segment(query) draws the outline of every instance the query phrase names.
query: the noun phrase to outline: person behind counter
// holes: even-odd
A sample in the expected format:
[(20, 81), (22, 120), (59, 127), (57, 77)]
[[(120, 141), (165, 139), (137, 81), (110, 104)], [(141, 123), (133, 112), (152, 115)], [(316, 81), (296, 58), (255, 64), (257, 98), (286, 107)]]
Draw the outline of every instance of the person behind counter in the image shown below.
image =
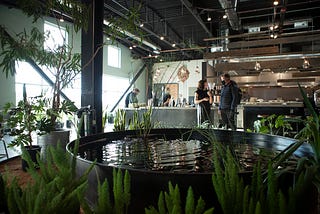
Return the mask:
[(171, 99), (170, 88), (168, 88), (170, 87), (166, 88), (166, 92), (163, 97), (163, 101), (162, 106), (169, 106), (169, 104)]
[(136, 103), (137, 105), (138, 101), (137, 96), (140, 92), (141, 91), (137, 88), (134, 88), (131, 92), (127, 94), (125, 101), (125, 107), (128, 108), (129, 106), (129, 104), (133, 104)]
[(206, 121), (210, 121), (208, 122), (211, 123), (210, 114), (211, 109), (211, 105), (213, 102), (212, 94), (210, 90), (208, 90), (208, 83), (206, 79), (198, 81), (198, 86), (196, 92), (195, 90), (194, 102), (197, 106), (197, 117), (198, 125), (199, 125)]
[(222, 87), (221, 92), (221, 96), (218, 113), (221, 114), (221, 118), (224, 126), (227, 128), (231, 128), (232, 130), (236, 130), (236, 128), (234, 116), (236, 110), (237, 104), (236, 99), (237, 101), (237, 93), (235, 85), (236, 87), (236, 82), (230, 79), (230, 75), (227, 73), (221, 76)]

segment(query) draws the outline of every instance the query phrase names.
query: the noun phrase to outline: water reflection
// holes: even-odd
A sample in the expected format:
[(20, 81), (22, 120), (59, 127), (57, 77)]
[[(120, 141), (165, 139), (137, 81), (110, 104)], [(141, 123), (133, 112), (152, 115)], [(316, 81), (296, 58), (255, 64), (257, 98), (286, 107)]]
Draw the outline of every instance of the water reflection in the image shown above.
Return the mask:
[[(179, 139), (171, 140), (155, 139), (147, 143), (140, 139), (136, 138), (132, 139), (126, 138), (127, 139), (106, 142), (97, 146), (88, 146), (80, 148), (80, 156), (85, 159), (92, 161), (96, 159), (99, 162), (109, 166), (126, 168), (141, 169), (146, 169), (156, 171), (185, 172), (212, 172), (213, 166), (213, 146), (207, 143), (202, 142), (198, 140), (192, 140), (184, 141)], [(270, 158), (274, 157), (278, 152), (270, 150), (250, 144), (239, 144), (232, 144), (229, 145), (238, 160), (241, 167), (244, 171), (252, 170), (254, 164), (260, 159), (262, 163), (266, 164)], [(296, 161), (291, 161), (292, 165)]]

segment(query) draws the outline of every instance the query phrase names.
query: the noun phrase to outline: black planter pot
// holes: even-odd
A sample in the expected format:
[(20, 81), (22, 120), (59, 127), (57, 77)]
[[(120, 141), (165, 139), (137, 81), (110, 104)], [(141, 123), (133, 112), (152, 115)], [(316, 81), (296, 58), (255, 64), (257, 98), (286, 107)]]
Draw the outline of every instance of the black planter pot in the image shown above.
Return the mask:
[[(206, 202), (209, 207), (215, 206), (215, 210), (219, 210), (217, 200), (212, 183), (212, 172), (196, 172), (154, 171), (146, 169), (128, 169), (131, 179), (131, 197), (130, 212), (135, 213), (144, 213), (144, 209), (150, 205), (156, 206), (160, 191), (168, 191), (168, 182), (171, 181), (173, 185), (178, 184), (181, 193), (181, 197), (185, 197), (189, 186), (192, 186), (196, 198), (202, 197)], [(77, 155), (77, 173), (81, 176), (92, 163), (92, 161), (87, 159), (82, 158), (81, 153), (93, 160), (97, 160), (95, 167), (88, 176), (89, 186), (86, 197), (94, 205), (97, 200), (97, 188), (99, 181), (101, 182), (106, 178), (112, 187), (112, 174), (114, 167), (106, 164), (103, 159), (103, 152), (102, 148), (110, 142), (124, 138), (137, 136), (137, 132), (133, 130), (125, 131), (104, 133), (80, 138), (79, 147), (79, 152)], [(254, 133), (220, 130), (211, 130), (217, 141), (227, 143), (239, 143), (250, 144), (268, 149), (272, 149), (281, 151), (297, 140), (280, 136), (266, 135)], [(209, 139), (200, 132), (196, 130), (186, 129), (152, 129), (149, 136), (170, 140), (181, 139), (186, 140), (193, 139), (207, 142)], [(312, 151), (309, 145), (302, 145), (294, 154), (300, 157), (312, 155)], [(75, 140), (67, 145), (68, 152), (72, 155), (72, 150)], [(251, 174), (245, 173), (242, 175), (244, 179), (249, 178)], [(119, 166), (118, 168), (124, 171), (127, 167)]]
[[(34, 164), (33, 168), (34, 167), (38, 167), (37, 164), (38, 166), (37, 159), (37, 155), (40, 155), (41, 147), (37, 145), (34, 145), (30, 148), (29, 146), (25, 146), (23, 152), (27, 152), (27, 153)], [(27, 171), (27, 168), (29, 168), (29, 165), (27, 161), (22, 158), (21, 160), (22, 168), (25, 171)]]

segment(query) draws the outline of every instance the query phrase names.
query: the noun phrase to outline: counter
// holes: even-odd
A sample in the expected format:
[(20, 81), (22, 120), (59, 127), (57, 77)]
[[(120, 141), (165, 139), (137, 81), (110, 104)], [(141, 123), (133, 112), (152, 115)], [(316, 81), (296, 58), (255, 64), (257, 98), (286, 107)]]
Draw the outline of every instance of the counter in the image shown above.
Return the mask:
[[(249, 129), (253, 129), (253, 125), (254, 121), (259, 119), (258, 116), (261, 115), (269, 115), (274, 114), (279, 115), (304, 116), (304, 106), (302, 102), (296, 102), (290, 101), (292, 102), (279, 103), (281, 102), (250, 102), (242, 103), (238, 106), (236, 118), (237, 128), (243, 129), (245, 130)], [(155, 123), (157, 127), (164, 128), (178, 128), (183, 127), (188, 128), (192, 128), (197, 126), (197, 112), (196, 107), (153, 107), (152, 119)], [(149, 108), (145, 107), (141, 107), (139, 108), (126, 108), (124, 109), (127, 115), (126, 120), (126, 124), (128, 124), (128, 120), (133, 116), (134, 111), (138, 111), (139, 115), (141, 115)], [(211, 119), (213, 122), (214, 127), (219, 127), (219, 122), (220, 116), (218, 113), (218, 107), (214, 105), (211, 109)]]
[[(162, 128), (192, 128), (197, 126), (197, 111), (196, 107), (153, 107), (152, 118), (153, 122), (155, 122), (156, 126)], [(139, 115), (144, 114), (142, 113), (149, 109), (146, 107), (139, 108), (125, 108), (126, 114), (126, 124), (128, 124), (128, 120), (133, 116), (134, 111), (138, 111)], [(214, 124), (218, 124), (218, 107), (211, 107), (211, 119)]]
[(268, 102), (242, 103), (241, 105), (243, 108), (243, 126), (244, 130), (251, 129), (252, 131), (253, 127), (254, 121), (260, 119), (259, 117), (262, 116), (268, 116), (274, 114), (279, 115), (300, 116), (304, 116), (304, 106), (303, 102), (296, 102), (291, 101), (287, 102)]

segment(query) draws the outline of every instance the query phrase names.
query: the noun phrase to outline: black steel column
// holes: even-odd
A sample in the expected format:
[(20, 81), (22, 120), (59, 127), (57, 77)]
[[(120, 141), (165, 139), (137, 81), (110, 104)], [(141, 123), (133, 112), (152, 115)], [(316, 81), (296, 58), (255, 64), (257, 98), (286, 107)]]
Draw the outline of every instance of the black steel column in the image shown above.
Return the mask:
[(207, 64), (209, 63), (205, 62), (202, 62), (202, 79), (206, 79), (207, 77)]
[[(82, 56), (81, 89), (81, 106), (86, 106), (90, 105), (94, 109), (96, 113), (96, 126), (92, 133), (102, 133), (102, 86), (103, 64), (103, 48), (100, 47), (103, 43), (103, 29), (104, 1), (99, 0), (95, 0), (87, 1), (84, 0), (83, 2), (87, 3), (88, 7), (91, 11), (90, 17), (88, 23), (88, 30), (86, 31), (82, 30), (81, 49)], [(96, 55), (93, 54), (97, 51)]]

